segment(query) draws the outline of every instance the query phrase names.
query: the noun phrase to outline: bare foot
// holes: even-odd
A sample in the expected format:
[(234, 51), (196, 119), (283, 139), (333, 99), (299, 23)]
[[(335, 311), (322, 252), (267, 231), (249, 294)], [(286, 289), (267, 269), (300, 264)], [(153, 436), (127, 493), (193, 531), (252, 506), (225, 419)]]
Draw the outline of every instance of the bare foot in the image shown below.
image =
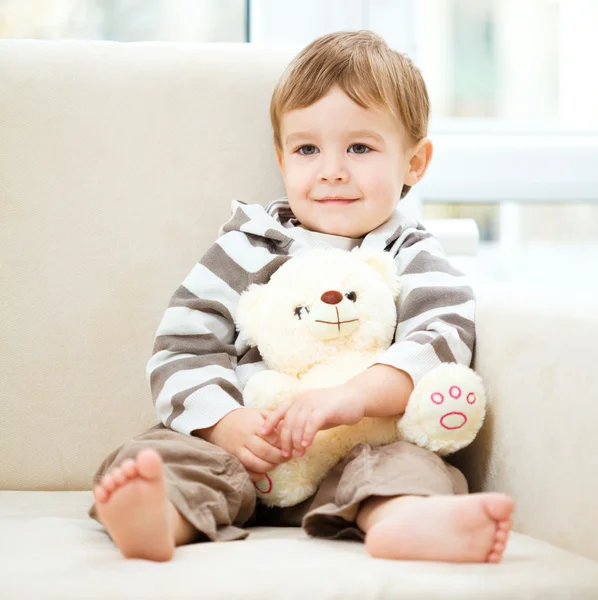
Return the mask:
[(515, 503), (508, 495), (497, 493), (482, 493), (470, 495), (421, 497), (404, 497), (396, 499), (396, 506), (390, 514), (370, 527), (365, 540), (368, 553), (377, 558), (455, 562), (500, 562), (512, 524), (510, 518)]
[(125, 558), (140, 558), (157, 561), (166, 561), (172, 558), (174, 550), (173, 518), (165, 487), (162, 458), (153, 450), (146, 449), (139, 452), (135, 460), (127, 459), (119, 466), (104, 476), (99, 485), (95, 487), (94, 494), (98, 516)]

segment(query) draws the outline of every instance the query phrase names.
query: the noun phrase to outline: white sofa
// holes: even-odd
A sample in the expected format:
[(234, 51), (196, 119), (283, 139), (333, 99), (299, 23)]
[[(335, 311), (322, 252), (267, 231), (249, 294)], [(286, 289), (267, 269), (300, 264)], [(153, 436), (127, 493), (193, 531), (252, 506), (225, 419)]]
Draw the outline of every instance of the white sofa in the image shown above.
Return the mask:
[(172, 293), (213, 238), (233, 199), (263, 203), (283, 193), (271, 145), (267, 107), (273, 85), (290, 55), (288, 51), (241, 45), (191, 45), (0, 41), (0, 313), (2, 322), (0, 377), (0, 599), (176, 598), (319, 598), (598, 599), (598, 546), (597, 369), (598, 311), (589, 298), (503, 286), (479, 287), (477, 367), (492, 393), (488, 419), (476, 443), (456, 459), (475, 490), (501, 490), (515, 496), (514, 532), (501, 565), (468, 565), (372, 560), (361, 543), (311, 540), (299, 529), (255, 528), (246, 541), (192, 545), (178, 549), (173, 562), (162, 564), (123, 559), (99, 525), (88, 517), (91, 477), (101, 460), (118, 445), (156, 422), (144, 373), (158, 323)]

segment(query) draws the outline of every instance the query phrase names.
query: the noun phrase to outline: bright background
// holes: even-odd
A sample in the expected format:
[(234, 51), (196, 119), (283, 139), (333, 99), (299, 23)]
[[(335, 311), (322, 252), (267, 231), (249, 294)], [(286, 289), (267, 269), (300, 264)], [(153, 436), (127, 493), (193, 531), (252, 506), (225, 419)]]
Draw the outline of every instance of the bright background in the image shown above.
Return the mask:
[(335, 30), (369, 28), (381, 34), (392, 47), (408, 54), (423, 72), (433, 104), (430, 131), (436, 150), (428, 175), (406, 198), (404, 209), (423, 219), (475, 218), (481, 239), (476, 255), (455, 257), (461, 267), (479, 278), (533, 283), (551, 281), (598, 289), (598, 0), (0, 0), (0, 38), (97, 39), (132, 41), (241, 42), (296, 46), (298, 50), (319, 35)]

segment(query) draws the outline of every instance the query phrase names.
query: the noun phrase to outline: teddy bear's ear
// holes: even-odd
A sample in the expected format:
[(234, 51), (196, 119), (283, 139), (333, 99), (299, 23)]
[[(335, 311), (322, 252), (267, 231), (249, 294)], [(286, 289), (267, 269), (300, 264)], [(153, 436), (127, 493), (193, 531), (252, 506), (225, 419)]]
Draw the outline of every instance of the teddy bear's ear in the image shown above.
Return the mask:
[(251, 346), (257, 346), (257, 334), (259, 322), (259, 306), (262, 299), (265, 287), (264, 285), (252, 284), (241, 294), (237, 308), (236, 319), (236, 326), (241, 337)]
[(352, 252), (355, 256), (375, 270), (382, 278), (393, 294), (395, 298), (399, 296), (400, 287), (399, 278), (396, 264), (389, 253), (381, 250), (368, 248), (355, 248)]

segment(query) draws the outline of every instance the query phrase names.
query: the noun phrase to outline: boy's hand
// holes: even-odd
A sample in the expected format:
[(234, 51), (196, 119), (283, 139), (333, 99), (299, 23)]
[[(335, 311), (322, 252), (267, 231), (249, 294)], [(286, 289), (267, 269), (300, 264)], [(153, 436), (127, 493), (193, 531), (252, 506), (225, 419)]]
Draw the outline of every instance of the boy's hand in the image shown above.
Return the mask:
[(352, 425), (358, 423), (365, 415), (365, 403), (361, 399), (361, 395), (353, 393), (349, 387), (345, 385), (330, 388), (307, 390), (298, 393), (293, 400), (282, 403), (267, 417), (265, 424), (259, 432), (263, 435), (269, 435), (283, 421), (280, 431), (280, 445), (283, 457), (290, 458), (293, 452), (295, 456), (301, 456), (312, 442), (315, 435), (320, 430), (342, 425)]
[(279, 434), (278, 430), (273, 430), (267, 435), (262, 436), (259, 432), (265, 422), (265, 417), (260, 410), (252, 408), (242, 408), (229, 413), (218, 422), (215, 426), (203, 431), (201, 437), (225, 450), (239, 459), (255, 483), (264, 479), (264, 474), (288, 459), (283, 457), (279, 446)]

